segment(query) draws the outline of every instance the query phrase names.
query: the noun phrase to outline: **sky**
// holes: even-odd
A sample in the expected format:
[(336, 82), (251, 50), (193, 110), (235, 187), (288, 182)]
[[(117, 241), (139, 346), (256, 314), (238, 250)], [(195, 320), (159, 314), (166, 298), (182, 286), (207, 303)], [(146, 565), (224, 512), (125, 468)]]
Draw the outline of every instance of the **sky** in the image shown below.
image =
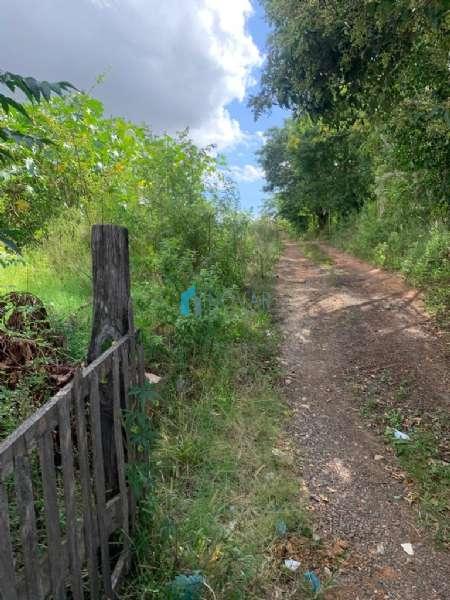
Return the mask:
[[(2, 5), (0, 24), (0, 47), (2, 59), (2, 69), (51, 81), (69, 80), (80, 89), (87, 90), (104, 102), (106, 115), (120, 115), (139, 123), (146, 122), (155, 133), (181, 131), (188, 127), (194, 141), (200, 145), (216, 144), (217, 152), (225, 156), (232, 176), (240, 187), (241, 207), (259, 212), (263, 201), (263, 173), (256, 160), (255, 151), (263, 144), (263, 133), (270, 126), (282, 124), (286, 114), (278, 109), (255, 122), (251, 110), (247, 107), (248, 95), (257, 91), (259, 74), (264, 60), (265, 43), (268, 32), (263, 9), (255, 0), (16, 0)], [(99, 85), (94, 84), (101, 73), (105, 80)]]

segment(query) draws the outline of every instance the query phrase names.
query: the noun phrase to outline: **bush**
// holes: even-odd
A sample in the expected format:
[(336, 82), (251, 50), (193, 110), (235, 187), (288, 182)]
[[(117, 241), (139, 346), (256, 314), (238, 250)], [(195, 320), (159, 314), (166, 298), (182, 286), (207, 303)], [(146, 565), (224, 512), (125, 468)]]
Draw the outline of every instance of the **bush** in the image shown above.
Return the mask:
[(444, 325), (448, 324), (448, 315), (450, 311), (450, 235), (448, 224), (448, 208), (439, 204), (425, 204), (415, 197), (417, 190), (417, 182), (408, 181), (400, 174), (391, 174), (378, 189), (377, 200), (366, 204), (361, 211), (338, 223), (331, 235), (333, 241), (339, 246), (377, 265), (398, 271), (403, 274), (410, 283), (425, 290), (430, 310), (436, 314)]

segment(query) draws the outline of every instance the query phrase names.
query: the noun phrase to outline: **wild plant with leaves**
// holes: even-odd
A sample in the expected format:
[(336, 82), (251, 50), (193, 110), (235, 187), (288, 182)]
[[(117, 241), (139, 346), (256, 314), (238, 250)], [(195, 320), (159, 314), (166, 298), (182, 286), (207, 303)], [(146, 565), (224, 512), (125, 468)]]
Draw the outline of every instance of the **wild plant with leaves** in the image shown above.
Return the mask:
[[(30, 115), (23, 103), (11, 95), (0, 92), (0, 107), (6, 117), (12, 112), (22, 116), (25, 121), (12, 128), (8, 126), (0, 113), (0, 163), (14, 162), (13, 145), (25, 145), (31, 148), (37, 145), (50, 142), (45, 138), (40, 138), (29, 134), (27, 130), (30, 120)], [(14, 94), (21, 92), (30, 103), (39, 103), (43, 99), (49, 101), (53, 93), (62, 96), (66, 91), (75, 90), (73, 85), (65, 81), (50, 83), (46, 81), (39, 81), (32, 77), (25, 77), (9, 72), (0, 70), (0, 85), (5, 87)], [(0, 228), (0, 241), (11, 251), (17, 254), (19, 252), (18, 247), (13, 238), (13, 232), (9, 227), (5, 229)], [(14, 261), (6, 256), (0, 256), (0, 265)]]

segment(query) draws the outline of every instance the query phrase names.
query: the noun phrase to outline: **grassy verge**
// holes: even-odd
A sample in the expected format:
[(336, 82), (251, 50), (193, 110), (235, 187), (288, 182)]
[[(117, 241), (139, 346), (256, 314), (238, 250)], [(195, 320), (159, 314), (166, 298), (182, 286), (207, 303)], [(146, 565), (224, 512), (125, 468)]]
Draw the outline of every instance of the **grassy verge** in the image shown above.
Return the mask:
[(172, 582), (176, 576), (193, 576), (200, 572), (206, 583), (201, 596), (227, 599), (262, 598), (280, 576), (280, 565), (274, 568), (270, 548), (277, 536), (277, 524), (281, 523), (290, 531), (308, 533), (308, 522), (300, 495), (300, 484), (291, 453), (287, 450), (282, 438), (282, 427), (286, 414), (286, 409), (276, 391), (277, 371), (274, 359), (276, 352), (276, 337), (267, 314), (244, 305), (233, 307), (234, 339), (220, 340), (220, 352), (212, 354), (181, 374), (174, 374), (164, 386), (154, 420), (158, 433), (151, 460), (152, 491), (142, 502), (138, 529), (135, 537), (136, 569), (122, 598), (185, 598), (175, 593)]
[[(387, 368), (363, 391), (359, 390), (358, 395), (364, 399), (361, 408), (361, 415), (369, 420), (379, 433), (384, 435), (386, 444), (393, 449), (398, 459), (400, 469), (394, 476), (405, 481), (409, 491), (405, 498), (407, 502), (417, 506), (420, 524), (430, 531), (438, 546), (450, 548), (450, 447), (448, 441), (450, 437), (450, 418), (443, 410), (421, 411), (420, 416), (413, 407), (408, 406), (407, 401), (411, 385), (406, 380), (396, 385), (392, 383), (393, 377)], [(394, 434), (395, 429), (408, 434), (409, 440), (397, 440)]]

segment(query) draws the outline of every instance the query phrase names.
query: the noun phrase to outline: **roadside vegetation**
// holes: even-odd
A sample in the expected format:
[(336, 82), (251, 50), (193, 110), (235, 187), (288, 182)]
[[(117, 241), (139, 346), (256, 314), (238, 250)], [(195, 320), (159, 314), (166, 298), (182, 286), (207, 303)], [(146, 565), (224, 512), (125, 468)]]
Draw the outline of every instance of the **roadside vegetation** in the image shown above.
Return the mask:
[[(170, 375), (164, 383), (154, 413), (153, 425), (158, 431), (151, 457), (151, 490), (141, 504), (141, 518), (134, 544), (136, 553), (136, 571), (123, 598), (260, 598), (284, 575), (282, 567), (272, 554), (271, 545), (287, 532), (311, 535), (307, 516), (300, 494), (300, 484), (293, 457), (285, 448), (281, 432), (287, 414), (277, 390), (277, 335), (265, 306), (270, 290), (270, 278), (260, 281), (260, 264), (253, 263), (257, 273), (252, 288), (261, 290), (251, 300), (239, 294), (222, 306), (204, 307), (200, 321), (193, 317), (178, 325), (174, 347), (175, 358)], [(201, 594), (195, 595), (195, 574), (201, 579)], [(274, 244), (271, 261), (276, 257), (278, 244)], [(278, 531), (281, 522), (284, 530)]]
[(442, 326), (449, 326), (450, 302), (450, 218), (449, 139), (450, 109), (448, 91), (449, 12), (447, 3), (441, 0), (385, 2), (366, 1), (357, 3), (344, 1), (330, 3), (265, 0), (264, 4), (273, 33), (269, 41), (268, 60), (262, 76), (260, 93), (251, 100), (256, 116), (275, 104), (290, 109), (294, 114), (283, 127), (270, 129), (259, 158), (267, 176), (267, 190), (273, 193), (273, 207), (304, 235), (325, 237), (334, 244), (375, 264), (402, 273), (412, 285), (425, 289), (429, 310), (436, 314)]
[[(138, 443), (151, 444), (151, 464), (132, 466), (128, 478), (141, 497), (136, 528), (133, 535), (134, 567), (122, 595), (127, 598), (258, 598), (281, 577), (287, 577), (272, 549), (275, 541), (294, 533), (311, 536), (300, 492), (301, 488), (294, 461), (286, 454), (281, 432), (287, 411), (278, 394), (277, 335), (270, 318), (272, 272), (281, 247), (279, 230), (273, 218), (252, 219), (238, 210), (235, 186), (222, 175), (211, 152), (195, 147), (186, 135), (158, 136), (125, 120), (104, 118), (101, 103), (80, 93), (25, 107), (27, 113), (11, 110), (2, 118), (6, 128), (27, 132), (31, 139), (50, 139), (51, 143), (8, 143), (8, 152), (0, 171), (0, 228), (9, 235), (2, 248), (0, 276), (0, 382), (1, 440), (72, 377), (73, 368), (85, 360), (91, 324), (90, 226), (98, 221), (125, 225), (129, 231), (135, 325), (140, 329), (149, 372), (162, 380), (137, 391), (142, 413), (126, 421)], [(185, 317), (180, 314), (180, 293), (194, 285), (201, 306)]]
[[(235, 209), (234, 188), (217, 172), (215, 160), (208, 152), (196, 148), (184, 134), (178, 138), (152, 136), (150, 132), (121, 119), (105, 119), (101, 103), (85, 95), (75, 94), (65, 98), (27, 107), (27, 118), (20, 112), (12, 112), (2, 120), (12, 130), (25, 129), (30, 138), (49, 139), (52, 143), (31, 145), (7, 144), (11, 157), (4, 161), (0, 173), (0, 227), (20, 250), (21, 255), (4, 246), (1, 257), (0, 286), (4, 293), (16, 291), (33, 293), (44, 303), (52, 329), (62, 335), (61, 360), (79, 361), (84, 359), (90, 333), (91, 272), (89, 242), (91, 224), (98, 222), (111, 222), (127, 226), (130, 232), (133, 290), (137, 325), (145, 332), (144, 340), (150, 359), (174, 327), (178, 314), (179, 294), (190, 285), (203, 281), (230, 289), (241, 284), (251, 252), (247, 236), (248, 218)], [(36, 372), (24, 367), (28, 361), (26, 331), (9, 331), (3, 319), (2, 346), (2, 395), (26, 398), (26, 388), (34, 388)], [(4, 399), (1, 409), (22, 418), (26, 413)], [(45, 363), (46, 349), (39, 343), (32, 358)], [(12, 334), (19, 347), (6, 343)], [(44, 389), (49, 379), (41, 369)], [(25, 303), (18, 311), (29, 310)], [(45, 391), (38, 391), (43, 400)]]

